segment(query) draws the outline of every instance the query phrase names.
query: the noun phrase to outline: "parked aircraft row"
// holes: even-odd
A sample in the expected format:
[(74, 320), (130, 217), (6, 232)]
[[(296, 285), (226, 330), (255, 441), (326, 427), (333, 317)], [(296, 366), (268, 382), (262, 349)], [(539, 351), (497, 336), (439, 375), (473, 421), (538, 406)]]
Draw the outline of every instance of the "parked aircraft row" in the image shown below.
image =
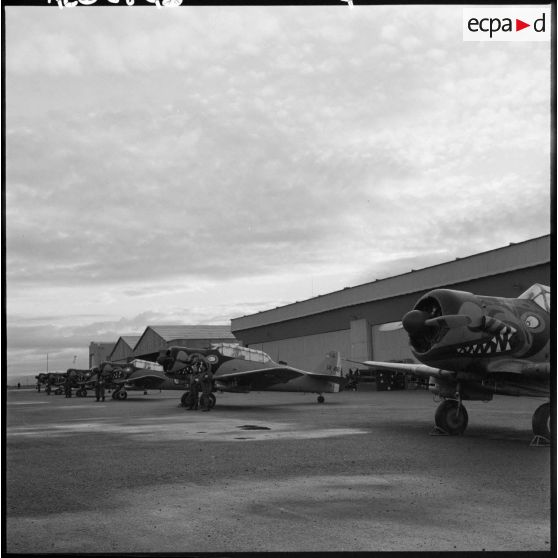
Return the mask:
[[(404, 328), (408, 334), (411, 351), (419, 363), (413, 364), (344, 360), (376, 369), (394, 370), (428, 379), (430, 392), (443, 399), (435, 412), (435, 425), (440, 432), (451, 435), (462, 434), (468, 425), (468, 414), (462, 401), (471, 400), (490, 401), (495, 394), (550, 398), (550, 288), (536, 284), (517, 298), (479, 296), (467, 292), (445, 289), (436, 289), (421, 297), (412, 309), (394, 326)], [(178, 389), (184, 391), (181, 401), (184, 405), (189, 396), (189, 378), (192, 373), (210, 373), (213, 380), (211, 405), (215, 405), (215, 392), (294, 391), (318, 393), (318, 402), (324, 403), (323, 393), (337, 393), (346, 380), (342, 374), (342, 358), (338, 352), (330, 352), (316, 370), (311, 372), (274, 362), (264, 351), (220, 342), (207, 349), (193, 349), (181, 346), (174, 346), (125, 364), (104, 362), (96, 369), (84, 371), (71, 369), (67, 372), (77, 393), (84, 396), (102, 375), (116, 400), (126, 399), (128, 389)], [(551, 421), (550, 401), (537, 408), (532, 419), (532, 428), (535, 435), (550, 441)], [(49, 382), (57, 387), (65, 381), (64, 375), (38, 375), (38, 382)]]

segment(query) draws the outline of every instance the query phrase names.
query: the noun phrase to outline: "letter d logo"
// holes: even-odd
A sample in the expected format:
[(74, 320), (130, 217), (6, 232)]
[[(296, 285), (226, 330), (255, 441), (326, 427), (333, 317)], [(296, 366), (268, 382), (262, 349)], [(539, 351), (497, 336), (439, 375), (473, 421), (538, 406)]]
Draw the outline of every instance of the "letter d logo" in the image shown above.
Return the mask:
[(540, 33), (544, 33), (545, 31), (545, 18), (546, 14), (544, 13), (543, 13), (541, 18), (539, 18), (534, 21), (533, 28), (535, 32)]

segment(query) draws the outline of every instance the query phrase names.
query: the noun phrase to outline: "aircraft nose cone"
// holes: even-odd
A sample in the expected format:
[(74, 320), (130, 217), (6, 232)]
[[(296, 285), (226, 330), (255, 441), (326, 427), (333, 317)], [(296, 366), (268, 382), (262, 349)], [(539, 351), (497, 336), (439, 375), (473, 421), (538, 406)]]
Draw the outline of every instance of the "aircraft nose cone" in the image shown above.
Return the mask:
[(403, 316), (402, 323), (405, 330), (411, 335), (417, 334), (424, 329), (425, 325), (426, 318), (426, 314), (419, 310), (412, 310)]

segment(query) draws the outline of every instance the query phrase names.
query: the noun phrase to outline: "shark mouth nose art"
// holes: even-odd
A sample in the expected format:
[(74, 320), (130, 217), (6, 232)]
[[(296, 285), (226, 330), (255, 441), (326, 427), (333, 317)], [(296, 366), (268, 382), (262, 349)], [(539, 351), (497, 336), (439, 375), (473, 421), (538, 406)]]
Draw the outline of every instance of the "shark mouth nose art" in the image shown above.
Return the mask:
[(474, 343), (464, 346), (457, 347), (457, 354), (474, 355), (485, 355), (496, 354), (510, 351), (512, 350), (511, 341), (517, 331), (516, 329), (510, 326), (506, 326), (499, 333), (487, 341)]

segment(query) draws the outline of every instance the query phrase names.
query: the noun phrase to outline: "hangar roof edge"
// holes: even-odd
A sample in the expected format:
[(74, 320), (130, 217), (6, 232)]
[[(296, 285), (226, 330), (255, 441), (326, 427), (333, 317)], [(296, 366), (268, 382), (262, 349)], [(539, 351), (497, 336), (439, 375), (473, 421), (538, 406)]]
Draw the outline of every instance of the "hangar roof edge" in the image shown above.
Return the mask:
[(146, 327), (145, 331), (134, 346), (134, 351), (139, 345), (141, 340), (145, 335), (148, 330), (151, 330), (162, 338), (166, 342), (176, 339), (187, 339), (224, 338), (234, 340), (235, 338), (231, 331), (230, 325), (151, 325)]
[(231, 331), (234, 332), (316, 314), (345, 307), (444, 286), (523, 268), (544, 264), (550, 262), (550, 234), (521, 242), (452, 260), (417, 270), (336, 291), (254, 314), (231, 319)]

